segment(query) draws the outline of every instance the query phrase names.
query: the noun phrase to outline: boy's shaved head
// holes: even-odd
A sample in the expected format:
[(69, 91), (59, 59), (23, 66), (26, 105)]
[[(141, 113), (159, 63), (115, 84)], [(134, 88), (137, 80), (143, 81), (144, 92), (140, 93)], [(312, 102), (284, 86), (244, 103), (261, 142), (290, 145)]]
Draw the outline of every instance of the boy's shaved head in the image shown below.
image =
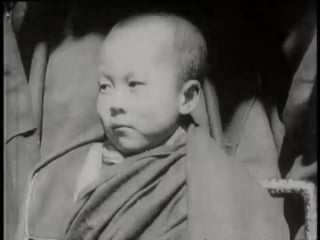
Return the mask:
[(198, 103), (201, 88), (200, 84), (206, 75), (206, 62), (207, 50), (205, 41), (199, 30), (189, 22), (180, 17), (168, 14), (146, 14), (131, 17), (120, 22), (110, 32), (102, 45), (99, 64), (99, 91), (97, 103), (98, 115), (102, 122), (107, 137), (115, 148), (128, 155), (146, 150), (162, 144), (174, 133), (181, 124), (181, 117), (190, 114)]
[(202, 82), (207, 73), (207, 47), (205, 39), (198, 28), (188, 21), (176, 15), (165, 13), (151, 13), (133, 16), (132, 16), (123, 20), (113, 27), (110, 33), (128, 28), (139, 26), (142, 27), (146, 25), (159, 23), (165, 25), (174, 35), (173, 46), (176, 51), (181, 69), (181, 76), (183, 80), (196, 79)]

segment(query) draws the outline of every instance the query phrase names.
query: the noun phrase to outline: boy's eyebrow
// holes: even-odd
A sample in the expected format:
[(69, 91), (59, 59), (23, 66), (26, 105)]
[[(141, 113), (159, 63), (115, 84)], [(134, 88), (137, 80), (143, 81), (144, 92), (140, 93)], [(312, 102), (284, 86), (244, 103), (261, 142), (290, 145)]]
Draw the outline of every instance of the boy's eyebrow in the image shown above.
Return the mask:
[(130, 73), (126, 74), (124, 79), (127, 81), (135, 76), (134, 75), (131, 71)]
[(103, 77), (107, 79), (113, 83), (113, 79), (110, 75), (106, 73), (102, 70), (99, 70), (99, 72)]
[[(107, 79), (111, 82), (114, 83), (114, 81), (112, 77), (113, 76), (111, 76), (103, 71), (104, 70), (99, 70), (99, 72), (103, 77)], [(134, 73), (130, 72), (124, 76), (124, 80), (127, 81), (128, 81), (133, 78), (134, 78)]]

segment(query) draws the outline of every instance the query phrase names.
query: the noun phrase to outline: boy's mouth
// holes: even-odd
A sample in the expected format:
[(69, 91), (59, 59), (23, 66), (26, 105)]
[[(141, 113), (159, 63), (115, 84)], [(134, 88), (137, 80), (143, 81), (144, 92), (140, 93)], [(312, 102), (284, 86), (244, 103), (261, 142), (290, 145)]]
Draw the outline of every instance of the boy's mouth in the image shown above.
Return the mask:
[(123, 124), (113, 124), (112, 123), (111, 128), (113, 131), (124, 129), (129, 129), (127, 128), (133, 129), (133, 127), (129, 125)]

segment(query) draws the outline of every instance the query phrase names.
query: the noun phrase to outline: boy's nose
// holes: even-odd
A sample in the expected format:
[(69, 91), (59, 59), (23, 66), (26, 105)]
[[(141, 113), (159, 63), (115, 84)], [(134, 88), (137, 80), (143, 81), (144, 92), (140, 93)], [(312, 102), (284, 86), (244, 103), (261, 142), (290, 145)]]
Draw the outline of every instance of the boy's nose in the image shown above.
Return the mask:
[(120, 114), (124, 114), (125, 112), (123, 108), (119, 107), (111, 107), (110, 110), (111, 117), (114, 117)]
[(121, 89), (119, 88), (115, 91), (114, 92), (109, 100), (110, 106), (110, 113), (111, 117), (114, 117), (120, 114), (123, 114), (127, 111), (125, 111), (128, 99), (125, 89)]

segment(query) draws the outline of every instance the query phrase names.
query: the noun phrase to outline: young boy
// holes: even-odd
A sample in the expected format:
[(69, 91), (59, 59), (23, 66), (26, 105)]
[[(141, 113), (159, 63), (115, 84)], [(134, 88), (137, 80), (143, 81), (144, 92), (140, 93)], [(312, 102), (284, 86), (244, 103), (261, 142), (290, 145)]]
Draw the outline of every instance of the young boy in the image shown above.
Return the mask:
[[(203, 128), (201, 120), (194, 112), (198, 108), (204, 108), (204, 103), (200, 101), (203, 80), (206, 76), (206, 67), (207, 50), (205, 40), (197, 28), (187, 21), (177, 16), (166, 14), (147, 14), (130, 18), (117, 24), (108, 35), (102, 45), (99, 68), (99, 90), (97, 102), (97, 111), (105, 132), (106, 141), (92, 145), (85, 161), (78, 161), (77, 170), (71, 169), (64, 184), (60, 186), (48, 186), (45, 192), (50, 192), (50, 187), (65, 189), (60, 191), (64, 196), (49, 194), (57, 202), (47, 198), (37, 190), (35, 183), (31, 184), (28, 202), (37, 201), (37, 205), (27, 206), (26, 231), (28, 238), (55, 239), (226, 239), (287, 239), (286, 228), (283, 228), (284, 221), (279, 206), (255, 180), (249, 176), (245, 168), (230, 160)], [(49, 201), (56, 206), (46, 209), (46, 222), (36, 218)], [(61, 164), (59, 168), (55, 167), (50, 174), (63, 177)]]

